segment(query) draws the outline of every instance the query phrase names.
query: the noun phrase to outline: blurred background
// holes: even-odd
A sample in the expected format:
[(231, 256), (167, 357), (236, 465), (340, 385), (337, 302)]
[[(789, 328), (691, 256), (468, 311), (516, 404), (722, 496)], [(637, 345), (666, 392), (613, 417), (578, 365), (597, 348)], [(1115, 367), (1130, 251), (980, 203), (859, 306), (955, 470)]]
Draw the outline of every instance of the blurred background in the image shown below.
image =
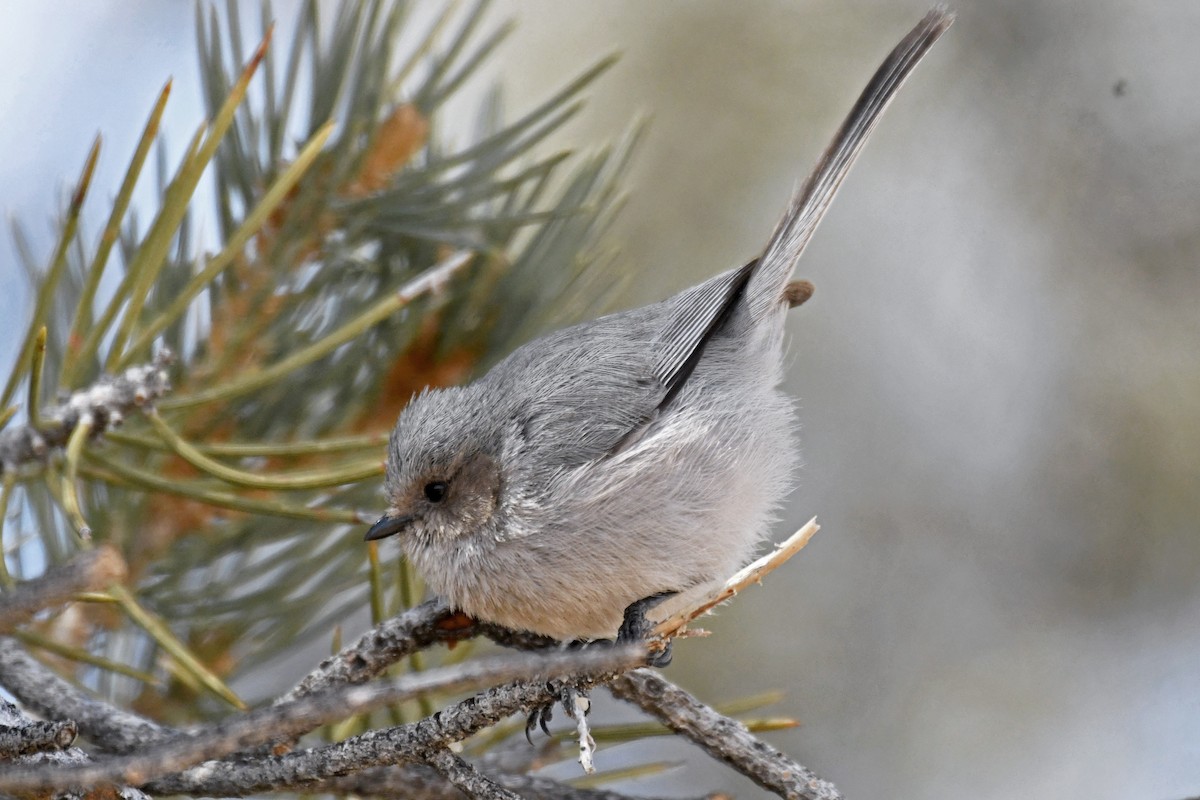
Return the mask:
[[(799, 717), (802, 727), (767, 737), (853, 797), (1177, 798), (1200, 792), (1200, 147), (1200, 83), (1196, 79), (1200, 5), (1184, 0), (1147, 4), (1114, 0), (959, 0), (958, 21), (901, 92), (833, 206), (798, 273), (816, 284), (815, 298), (792, 316), (787, 390), (799, 400), (805, 465), (776, 539), (816, 514), (824, 528), (799, 557), (710, 622), (714, 637), (680, 643), (668, 676), (712, 702), (776, 687), (788, 693), (778, 712)], [(515, 115), (602, 55), (620, 49), (623, 60), (591, 90), (588, 110), (558, 137), (562, 145), (591, 147), (619, 135), (639, 113), (651, 119), (613, 240), (633, 278), (625, 306), (661, 297), (757, 254), (789, 196), (886, 52), (928, 8), (922, 1), (496, 2), (491, 19), (515, 18), (520, 26), (491, 67)], [(154, 2), (0, 2), (0, 209), (28, 223), (40, 253), (52, 246), (50, 219), (98, 129), (106, 137), (96, 196), (112, 195), (162, 80), (176, 78), (164, 128), (179, 145), (201, 117), (191, 4)], [(686, 770), (624, 787), (641, 793), (760, 792), (678, 741), (637, 745), (638, 756), (689, 760)], [(23, 325), (28, 292), (8, 240), (0, 250), (0, 317), (14, 333)], [(12, 361), (15, 333), (0, 344), (4, 364)], [(601, 769), (622, 759), (618, 749), (599, 755)], [(280, 19), (293, 15), (295, 3), (275, 2)], [(93, 199), (94, 229), (104, 217)]]

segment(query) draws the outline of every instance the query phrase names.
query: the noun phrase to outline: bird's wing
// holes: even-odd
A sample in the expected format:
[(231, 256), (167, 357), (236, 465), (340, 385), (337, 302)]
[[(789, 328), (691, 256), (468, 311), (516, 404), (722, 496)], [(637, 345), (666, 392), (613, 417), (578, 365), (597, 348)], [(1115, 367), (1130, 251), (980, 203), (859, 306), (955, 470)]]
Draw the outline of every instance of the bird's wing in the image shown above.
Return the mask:
[(548, 334), (518, 349), (487, 376), (485, 389), (497, 397), (521, 397), (525, 400), (511, 408), (528, 447), (538, 450), (544, 462), (568, 466), (619, 453), (642, 437), (692, 374), (700, 360), (706, 343), (718, 332), (741, 296), (754, 267), (754, 262), (726, 272), (659, 303), (608, 316)]
[(664, 304), (670, 312), (655, 344), (654, 376), (663, 387), (664, 393), (658, 404), (659, 409), (668, 404), (683, 386), (699, 361), (705, 345), (727, 318), (741, 296), (758, 261), (752, 261), (741, 267), (728, 271), (682, 292)]

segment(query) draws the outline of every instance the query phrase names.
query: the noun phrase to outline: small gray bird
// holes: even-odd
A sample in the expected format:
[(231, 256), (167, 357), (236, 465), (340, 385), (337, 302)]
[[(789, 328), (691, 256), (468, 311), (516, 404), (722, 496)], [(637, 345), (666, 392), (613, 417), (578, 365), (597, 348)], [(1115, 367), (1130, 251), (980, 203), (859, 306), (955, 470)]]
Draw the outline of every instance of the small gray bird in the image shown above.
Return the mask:
[(660, 302), (559, 330), (522, 346), (478, 380), (462, 387), (424, 390), (403, 410), (390, 440), (386, 470), (387, 513), (365, 534), (368, 541), (399, 534), (404, 551), (431, 589), (474, 618), (563, 640), (612, 638), (629, 609), (645, 598), (671, 596), (661, 611), (682, 606), (747, 563), (767, 531), (780, 502), (791, 487), (797, 448), (792, 402), (780, 392), (785, 312), (812, 292), (804, 282), (788, 284), (794, 267), (851, 165), (896, 90), (954, 18), (949, 11), (935, 8), (900, 42), (878, 70), (808, 179), (795, 196), (760, 257)]

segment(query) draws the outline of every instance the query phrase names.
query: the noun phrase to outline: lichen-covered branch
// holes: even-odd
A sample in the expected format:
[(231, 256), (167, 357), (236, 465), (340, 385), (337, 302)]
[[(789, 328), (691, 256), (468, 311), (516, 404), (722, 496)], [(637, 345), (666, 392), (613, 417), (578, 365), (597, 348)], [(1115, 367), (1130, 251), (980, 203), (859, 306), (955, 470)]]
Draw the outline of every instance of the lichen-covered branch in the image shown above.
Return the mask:
[(449, 782), (473, 800), (522, 800), (517, 794), (501, 786), (461, 758), (447, 749), (442, 749), (427, 757), (427, 763)]
[(162, 349), (151, 363), (132, 366), (117, 375), (105, 375), (90, 387), (74, 392), (65, 402), (40, 410), (37, 428), (32, 424), (16, 425), (0, 431), (0, 465), (5, 473), (35, 463), (44, 462), (51, 454), (64, 448), (81, 419), (90, 419), (93, 437), (101, 435), (111, 427), (119, 427), (129, 414), (164, 396), (171, 389), (166, 369), (174, 361), (170, 350)]
[[(390, 692), (445, 678), (440, 672), (430, 672), (372, 686), (356, 687), (408, 654), (437, 643), (486, 634), (508, 644), (525, 648), (545, 648), (550, 640), (508, 632), (454, 614), (444, 602), (435, 599), (382, 624), (317, 669), (273, 706), (184, 736), (87, 697), (37, 663), (10, 639), (0, 638), (0, 683), (28, 705), (53, 718), (78, 718), (80, 730), (112, 751), (137, 755), (57, 770), (54, 777), (32, 774), (0, 777), (0, 789), (16, 786), (60, 786), (104, 780), (147, 785), (154, 793), (239, 796), (265, 791), (312, 790), (345, 779), (347, 788), (368, 769), (377, 781), (392, 780), (388, 768), (445, 760), (445, 747), (515, 714), (558, 701), (561, 685), (543, 680), (513, 683), (485, 691), (418, 722), (363, 734), (333, 745), (237, 761), (211, 761), (191, 770), (183, 767), (269, 741), (292, 740), (330, 719), (343, 718), (377, 703)], [(571, 673), (573, 684), (587, 687), (610, 681), (614, 695), (635, 703), (724, 762), (781, 796), (819, 800), (840, 798), (836, 788), (753, 736), (742, 724), (725, 717), (651, 671), (642, 669), (613, 679), (611, 658), (622, 658), (621, 650), (597, 648), (528, 656), (527, 666), (537, 664), (543, 675)], [(446, 776), (463, 788), (492, 786), (536, 796), (539, 788), (509, 775), (458, 763), (442, 765)], [(458, 679), (468, 675), (467, 666), (500, 680), (487, 662), (471, 662), (459, 668)], [(583, 663), (606, 664), (604, 671), (579, 671)], [(550, 671), (559, 662), (573, 666), (562, 672)], [(504, 797), (481, 788), (479, 796)]]
[(324, 661), (292, 689), (278, 698), (277, 704), (287, 702), (336, 685), (362, 683), (381, 674), (391, 666), (414, 652), (426, 649), (434, 644), (461, 641), (485, 635), (500, 644), (526, 650), (548, 648), (557, 644), (554, 640), (533, 634), (511, 631), (472, 619), (452, 610), (447, 602), (441, 599), (432, 599), (378, 624), (355, 642)]
[(9, 637), (0, 637), (0, 684), (27, 708), (48, 719), (71, 719), (78, 725), (79, 731), (103, 751), (117, 753), (133, 752), (174, 735), (173, 731), (134, 714), (95, 699), (54, 673), (27, 653), (19, 642)]
[[(70, 745), (76, 732), (71, 721), (37, 722), (27, 717), (19, 708), (0, 698), (0, 736), (6, 739), (5, 744), (16, 749), (0, 751), (0, 773), (35, 763), (49, 769), (63, 768), (73, 765), (86, 764), (90, 757), (83, 751)], [(100, 797), (115, 798), (122, 800), (150, 800), (142, 791), (126, 786), (119, 786), (101, 795), (76, 791), (53, 793), (44, 791), (36, 793), (38, 798), (53, 798), (57, 800), (96, 800)], [(9, 737), (14, 734), (21, 742)]]
[(756, 737), (741, 723), (721, 714), (665, 679), (654, 670), (641, 669), (616, 677), (608, 686), (616, 697), (637, 705), (677, 733), (693, 741), (713, 757), (729, 765), (762, 787), (790, 800), (841, 800), (842, 796), (835, 786)]
[[(0, 792), (55, 789), (125, 782), (140, 785), (148, 780), (281, 737), (291, 738), (328, 723), (435, 691), (458, 692), (502, 681), (535, 680), (544, 685), (547, 680), (578, 675), (595, 679), (645, 663), (646, 650), (637, 646), (552, 654), (530, 654), (480, 660), (389, 680), (366, 686), (348, 686), (240, 715), (175, 737), (132, 754), (76, 766), (34, 767), (7, 770), (0, 774)], [(414, 741), (408, 752), (437, 766), (445, 761), (439, 753), (446, 742), (433, 744)], [(456, 767), (446, 777), (468, 781), (469, 773)]]
[[(402, 797), (406, 800), (462, 800), (462, 792), (455, 785), (425, 765), (413, 764), (404, 766), (374, 768), (360, 771), (343, 777), (317, 782), (306, 787), (308, 792), (347, 795), (388, 797)], [(527, 800), (634, 800), (628, 795), (602, 788), (587, 788), (577, 787), (544, 777), (483, 769), (484, 773), (497, 784)], [(636, 800), (656, 800), (639, 796)], [(480, 769), (480, 762), (474, 762), (475, 767)]]
[(21, 725), (0, 725), (0, 760), (41, 752), (63, 750), (75, 741), (78, 731), (74, 721), (66, 721), (34, 721)]
[[(152, 793), (224, 796), (241, 796), (266, 791), (310, 790), (314, 784), (365, 769), (422, 762), (451, 743), (463, 741), (476, 733), (517, 713), (524, 713), (558, 701), (562, 690), (560, 682), (543, 680), (512, 683), (486, 690), (416, 722), (386, 729), (373, 730), (332, 745), (236, 762), (208, 762), (200, 767), (153, 781), (145, 786)], [(612, 679), (612, 672), (573, 673), (569, 682), (575, 687), (590, 688)], [(549, 654), (537, 654), (538, 659), (556, 657)]]

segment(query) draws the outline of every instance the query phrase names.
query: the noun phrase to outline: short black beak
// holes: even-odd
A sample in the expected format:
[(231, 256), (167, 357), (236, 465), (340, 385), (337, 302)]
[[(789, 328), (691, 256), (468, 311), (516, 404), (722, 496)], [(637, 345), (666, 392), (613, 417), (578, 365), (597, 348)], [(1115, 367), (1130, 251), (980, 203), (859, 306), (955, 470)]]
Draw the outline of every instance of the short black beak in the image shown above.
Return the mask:
[(374, 541), (389, 537), (401, 532), (414, 518), (410, 515), (404, 515), (393, 517), (384, 515), (367, 531), (364, 537), (364, 541)]

